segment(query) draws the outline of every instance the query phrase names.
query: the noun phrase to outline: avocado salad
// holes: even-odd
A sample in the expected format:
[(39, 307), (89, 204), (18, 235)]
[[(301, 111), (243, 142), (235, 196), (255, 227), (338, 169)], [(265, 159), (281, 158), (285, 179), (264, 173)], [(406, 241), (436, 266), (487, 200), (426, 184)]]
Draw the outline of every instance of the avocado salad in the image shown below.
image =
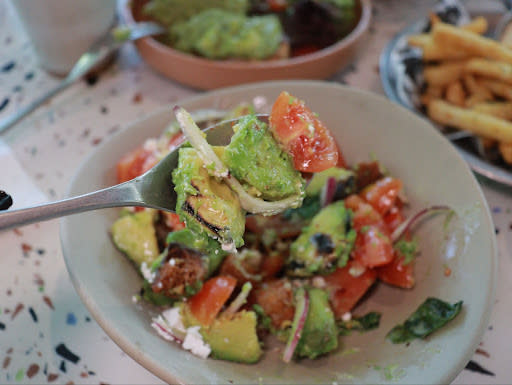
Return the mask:
[[(272, 336), (282, 342), (282, 359), (286, 362), (296, 359), (313, 359), (339, 350), (341, 336), (379, 327), (380, 314), (373, 312), (356, 317), (352, 310), (376, 284), (385, 284), (411, 290), (415, 285), (414, 268), (418, 246), (410, 231), (411, 224), (423, 215), (406, 219), (402, 211), (407, 202), (401, 180), (391, 176), (376, 160), (348, 165), (332, 135), (318, 115), (310, 110), (302, 100), (284, 91), (275, 100), (268, 118), (256, 115), (254, 106), (243, 104), (228, 112), (210, 111), (191, 114), (179, 106), (174, 109), (177, 120), (157, 139), (151, 139), (122, 158), (116, 166), (119, 183), (141, 175), (170, 151), (179, 151), (179, 162), (171, 176), (177, 196), (176, 213), (139, 208), (125, 209), (111, 227), (111, 239), (133, 264), (141, 276), (141, 291), (134, 299), (157, 307), (158, 315), (152, 319), (152, 326), (159, 335), (198, 356), (249, 364), (258, 362), (264, 353), (267, 339)], [(387, 337), (391, 343), (407, 343), (415, 338), (424, 338), (457, 316), (463, 303), (450, 304), (430, 297), (402, 324), (391, 330)], [(202, 121), (205, 128), (213, 121), (234, 119), (231, 139), (226, 146), (211, 146), (196, 123)]]
[(142, 11), (145, 17), (150, 17), (165, 27), (167, 31), (160, 39), (164, 43), (180, 51), (215, 60), (235, 59), (242, 60), (257, 60), (280, 59), (312, 52), (330, 45), (349, 34), (356, 26), (360, 12), (358, 2), (353, 0), (200, 0), (152, 0), (144, 4)]

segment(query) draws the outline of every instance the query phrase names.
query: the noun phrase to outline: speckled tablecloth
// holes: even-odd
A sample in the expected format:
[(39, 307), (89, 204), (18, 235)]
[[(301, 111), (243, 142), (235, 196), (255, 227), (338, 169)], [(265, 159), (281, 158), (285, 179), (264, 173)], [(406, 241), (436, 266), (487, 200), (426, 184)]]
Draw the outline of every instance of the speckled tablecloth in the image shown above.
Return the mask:
[[(75, 292), (65, 268), (59, 241), (58, 221), (55, 220), (0, 233), (0, 383), (98, 383), (158, 383), (162, 382), (124, 354), (105, 334), (91, 317)], [(130, 43), (122, 49), (115, 63), (98, 78), (77, 83), (0, 137), (0, 188), (14, 195), (17, 208), (62, 197), (77, 166), (103, 140), (124, 125), (153, 111), (197, 92), (159, 76), (143, 63)], [(459, 384), (503, 384), (512, 382), (512, 295), (512, 257), (510, 250), (512, 223), (512, 196), (509, 189), (479, 178), (493, 214), (500, 253), (497, 293), (490, 324), (473, 359), (454, 381)], [(57, 83), (57, 79), (39, 69), (31, 44), (18, 22), (8, 1), (0, 0), (0, 119), (10, 114)], [(373, 20), (367, 41), (355, 61), (330, 80), (383, 94), (378, 71), (378, 59), (381, 51), (390, 38), (408, 23), (425, 14), (432, 5), (432, 1), (381, 0), (374, 2)]]

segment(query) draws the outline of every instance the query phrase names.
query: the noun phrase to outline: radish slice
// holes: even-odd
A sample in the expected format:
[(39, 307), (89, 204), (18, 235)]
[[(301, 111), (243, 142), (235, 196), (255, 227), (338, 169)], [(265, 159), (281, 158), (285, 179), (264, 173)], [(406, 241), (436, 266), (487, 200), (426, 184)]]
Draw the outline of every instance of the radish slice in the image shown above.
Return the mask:
[(283, 353), (283, 361), (288, 364), (292, 358), (298, 343), (301, 337), (309, 309), (309, 296), (308, 292), (303, 288), (299, 288), (296, 294), (296, 307), (290, 336), (288, 340), (287, 344)]
[(206, 140), (203, 133), (196, 124), (189, 113), (181, 107), (175, 105), (174, 112), (183, 132), (191, 144), (199, 153), (205, 165), (213, 168), (214, 175), (223, 178), (226, 182), (238, 196), (242, 208), (249, 212), (254, 214), (273, 215), (281, 212), (288, 208), (297, 208), (302, 202), (303, 198), (303, 194), (294, 195), (279, 201), (270, 202), (254, 197), (247, 193), (238, 180), (230, 175), (228, 169), (218, 157)]
[(324, 207), (332, 203), (334, 196), (336, 191), (337, 183), (336, 179), (333, 177), (329, 177), (326, 181), (326, 182), (322, 189), (320, 199), (321, 207)]
[(418, 212), (414, 215), (410, 217), (397, 227), (391, 236), (391, 241), (394, 243), (400, 239), (415, 223), (426, 216), (441, 212), (448, 212), (453, 211), (449, 206), (441, 205), (435, 205), (423, 209)]

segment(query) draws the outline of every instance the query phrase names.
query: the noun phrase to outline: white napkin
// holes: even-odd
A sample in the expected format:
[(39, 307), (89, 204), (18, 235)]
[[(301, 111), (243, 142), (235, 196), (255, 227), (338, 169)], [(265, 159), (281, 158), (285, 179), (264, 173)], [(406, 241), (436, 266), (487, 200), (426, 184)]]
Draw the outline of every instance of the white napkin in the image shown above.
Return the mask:
[(7, 144), (0, 138), (0, 189), (11, 195), (13, 199), (13, 206), (10, 208), (21, 208), (48, 201), (46, 196), (35, 184), (24, 170)]

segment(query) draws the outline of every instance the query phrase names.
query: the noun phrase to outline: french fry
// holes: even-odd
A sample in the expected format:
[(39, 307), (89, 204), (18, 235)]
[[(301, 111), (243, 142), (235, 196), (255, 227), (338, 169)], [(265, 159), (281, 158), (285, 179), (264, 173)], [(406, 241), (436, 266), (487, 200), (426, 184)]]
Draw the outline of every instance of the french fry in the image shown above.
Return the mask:
[(501, 155), (504, 161), (508, 164), (512, 164), (512, 143), (510, 143), (500, 142), (498, 146)]
[(429, 15), (429, 19), (431, 26), (432, 26), (443, 21), (441, 19), (436, 13), (433, 12), (430, 12)]
[(433, 40), (431, 35), (427, 33), (424, 33), (420, 34), (416, 34), (408, 36), (407, 39), (408, 45), (416, 47), (422, 48), (427, 45), (433, 43)]
[(412, 35), (408, 37), (408, 45), (422, 49), (422, 57), (423, 61), (434, 61), (457, 60), (470, 58), (469, 54), (463, 51), (454, 50), (442, 45), (435, 42), (430, 34), (420, 34), (416, 35)]
[(503, 119), (508, 120), (512, 120), (512, 102), (486, 102), (484, 103), (477, 103), (472, 106), (473, 110), (497, 117)]
[(457, 80), (449, 84), (446, 89), (446, 93), (445, 97), (448, 102), (457, 106), (462, 107), (465, 105), (466, 98), (466, 94), (463, 86), (461, 81)]
[(453, 62), (448, 62), (437, 65), (426, 66), (423, 72), (424, 77), (425, 81), (428, 85), (437, 86), (446, 86), (452, 82), (457, 80), (461, 78), (465, 70), (466, 65), (466, 61), (457, 61)]
[(482, 85), (477, 82), (474, 77), (470, 74), (463, 74), (463, 83), (466, 89), (473, 98), (480, 101), (491, 100), (493, 99), (493, 95), (489, 89)]
[(468, 131), (483, 137), (495, 139), (501, 142), (512, 143), (512, 123), (505, 120), (494, 117), (484, 113), (451, 105), (443, 100), (437, 99), (430, 102), (427, 107), (428, 116), (434, 121), (440, 124), (449, 126)]
[(466, 30), (450, 25), (442, 23), (439, 23), (433, 26), (432, 33), (434, 41), (447, 46), (451, 47), (456, 50), (462, 50), (475, 56), (493, 59), (506, 62), (507, 63), (512, 63), (512, 49), (509, 48), (492, 39), (481, 36), (471, 31)]
[(445, 90), (444, 87), (435, 86), (429, 85), (420, 96), (420, 102), (424, 105), (428, 105), (428, 103), (432, 100), (442, 98)]
[(465, 70), (468, 72), (473, 74), (500, 80), (509, 84), (512, 84), (512, 64), (507, 63), (498, 61), (494, 61), (486, 59), (474, 58), (468, 61), (467, 61)]
[(478, 34), (483, 34), (487, 31), (488, 27), (488, 23), (486, 18), (482, 16), (478, 16), (473, 19), (468, 23), (461, 26), (459, 27), (462, 29)]
[(482, 79), (477, 79), (477, 82), (482, 85), (489, 89), (493, 94), (505, 99), (512, 101), (512, 85), (506, 84), (496, 80), (486, 79), (480, 78)]
[[(424, 61), (434, 61), (455, 60), (469, 58), (471, 54), (460, 50), (455, 50), (445, 45), (434, 41), (431, 33), (422, 33), (420, 34), (410, 35), (408, 38), (408, 44), (411, 46), (420, 48), (422, 51), (422, 57)], [(460, 27), (460, 28), (480, 34), (484, 33), (487, 29), (488, 24), (486, 19), (483, 17), (477, 17), (469, 23)], [(432, 27), (436, 24), (442, 23), (437, 15), (433, 13), (430, 16), (430, 20)]]
[(472, 108), (475, 105), (486, 101), (486, 100), (481, 98), (481, 95), (470, 95), (465, 101), (464, 107), (468, 108)]

